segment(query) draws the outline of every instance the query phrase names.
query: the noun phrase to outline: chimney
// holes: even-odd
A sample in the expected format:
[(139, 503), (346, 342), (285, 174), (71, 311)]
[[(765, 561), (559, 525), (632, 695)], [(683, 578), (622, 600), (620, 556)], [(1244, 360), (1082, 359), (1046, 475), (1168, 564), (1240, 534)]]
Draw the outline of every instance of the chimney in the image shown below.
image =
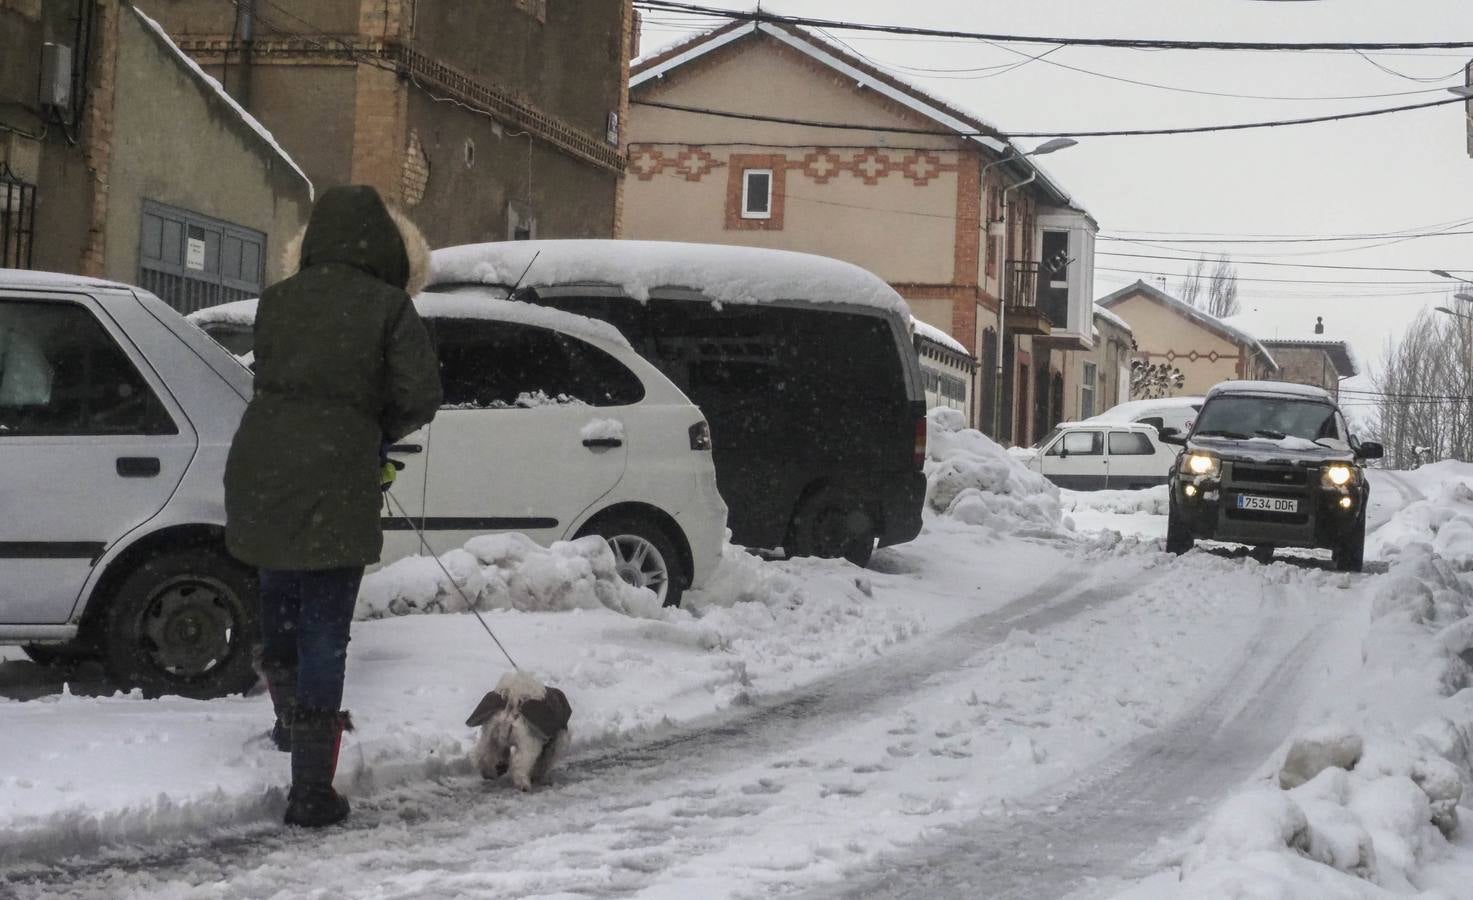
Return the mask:
[(1325, 330), (1322, 316), (1317, 316), (1314, 331), (1315, 335), (1323, 335)]

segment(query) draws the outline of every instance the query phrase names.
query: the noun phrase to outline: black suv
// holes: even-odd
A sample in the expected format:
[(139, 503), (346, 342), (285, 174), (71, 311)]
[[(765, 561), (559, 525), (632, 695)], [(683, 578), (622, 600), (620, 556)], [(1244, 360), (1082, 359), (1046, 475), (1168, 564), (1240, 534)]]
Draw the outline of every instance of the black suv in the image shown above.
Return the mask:
[(1267, 561), (1276, 547), (1329, 548), (1339, 571), (1362, 570), (1369, 486), (1360, 461), (1382, 457), (1381, 444), (1355, 441), (1332, 397), (1322, 389), (1287, 382), (1228, 381), (1211, 390), (1189, 436), (1167, 429), (1162, 440), (1184, 447), (1171, 471), (1167, 551), (1184, 554), (1198, 538), (1254, 545), (1257, 557)]

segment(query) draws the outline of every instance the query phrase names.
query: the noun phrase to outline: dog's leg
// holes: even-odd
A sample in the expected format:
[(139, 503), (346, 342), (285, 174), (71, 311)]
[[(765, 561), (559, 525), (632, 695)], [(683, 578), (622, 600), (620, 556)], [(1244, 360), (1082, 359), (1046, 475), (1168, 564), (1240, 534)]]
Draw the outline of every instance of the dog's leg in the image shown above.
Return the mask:
[(551, 773), (557, 762), (564, 754), (570, 741), (570, 733), (566, 728), (559, 731), (557, 735), (546, 744), (538, 758), (531, 775), (532, 782), (538, 784), (551, 784)]
[(544, 743), (527, 723), (518, 720), (513, 727), (513, 738), (511, 749), (509, 773), (513, 783), (519, 790), (526, 792), (531, 790), (531, 777), (543, 749)]
[(496, 730), (491, 723), (483, 726), (481, 734), (472, 754), (472, 761), (484, 779), (492, 780), (504, 773), (506, 748), (497, 738)]

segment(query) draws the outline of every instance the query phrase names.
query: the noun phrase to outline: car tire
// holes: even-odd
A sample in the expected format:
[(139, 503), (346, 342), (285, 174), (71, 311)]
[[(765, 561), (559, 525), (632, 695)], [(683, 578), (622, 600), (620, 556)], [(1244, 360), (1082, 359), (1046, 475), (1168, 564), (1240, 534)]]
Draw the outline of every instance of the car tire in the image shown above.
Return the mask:
[(869, 564), (877, 538), (874, 519), (861, 500), (848, 491), (830, 485), (819, 489), (801, 503), (792, 520), (787, 548), (790, 555), (826, 558), (843, 558), (862, 568)]
[(1366, 528), (1365, 516), (1362, 514), (1353, 530), (1332, 549), (1332, 559), (1336, 570), (1348, 572), (1362, 572), (1364, 562), (1364, 548)]
[(595, 521), (584, 528), (580, 535), (597, 534), (605, 540), (613, 554), (619, 576), (628, 584), (652, 590), (666, 607), (678, 607), (690, 578), (674, 542), (664, 528), (642, 517), (619, 515)]
[(97, 659), (102, 653), (93, 643), (76, 640), (63, 643), (45, 644), (26, 644), (21, 647), (23, 653), (35, 663), (44, 667), (71, 668)]
[(1189, 527), (1180, 515), (1175, 499), (1171, 498), (1168, 509), (1168, 521), (1165, 548), (1168, 553), (1180, 555), (1190, 551), (1194, 545), (1194, 539)]
[(252, 648), (258, 637), (258, 589), (254, 572), (215, 550), (195, 548), (165, 552), (148, 559), (125, 578), (106, 610), (104, 637), (105, 662), (112, 680), (150, 696), (171, 694), (204, 699), (245, 692), (258, 681), (252, 665)]

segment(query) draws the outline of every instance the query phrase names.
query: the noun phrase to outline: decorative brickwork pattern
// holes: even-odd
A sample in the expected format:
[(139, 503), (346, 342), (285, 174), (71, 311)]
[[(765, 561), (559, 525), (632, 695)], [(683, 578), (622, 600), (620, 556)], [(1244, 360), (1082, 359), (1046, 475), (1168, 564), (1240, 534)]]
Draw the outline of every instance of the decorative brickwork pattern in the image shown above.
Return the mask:
[[(960, 172), (963, 162), (943, 160), (939, 151), (920, 151), (893, 156), (877, 147), (864, 148), (845, 155), (825, 147), (816, 147), (801, 158), (784, 160), (785, 169), (799, 172), (817, 184), (826, 184), (845, 172), (873, 187), (894, 174), (907, 179), (917, 186), (925, 186), (942, 174)], [(690, 145), (677, 149), (665, 149), (649, 144), (630, 144), (628, 150), (629, 167), (640, 180), (648, 181), (665, 172), (674, 172), (689, 181), (699, 181), (716, 169), (727, 165), (702, 146)]]

